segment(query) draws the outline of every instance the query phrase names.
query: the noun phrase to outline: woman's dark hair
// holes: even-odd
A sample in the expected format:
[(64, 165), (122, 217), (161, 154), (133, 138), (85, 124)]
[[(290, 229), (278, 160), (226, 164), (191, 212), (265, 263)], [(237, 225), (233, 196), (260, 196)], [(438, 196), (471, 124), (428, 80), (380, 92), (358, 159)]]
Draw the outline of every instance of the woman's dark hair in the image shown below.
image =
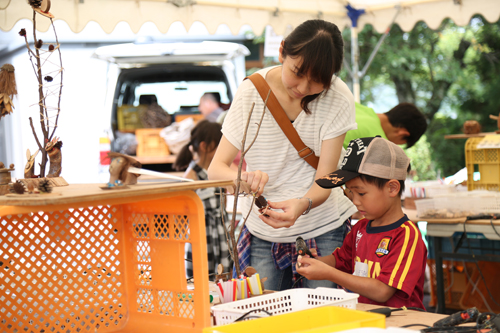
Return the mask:
[[(344, 44), (341, 33), (337, 26), (333, 23), (322, 20), (309, 20), (304, 22), (294, 29), (284, 40), (282, 54), (283, 58), (288, 56), (293, 57), (301, 57), (303, 61), (298, 71), (299, 74), (308, 75), (315, 81), (321, 82), (326, 90), (330, 88), (333, 75), (338, 73), (341, 68), (343, 60), (343, 48)], [(307, 114), (311, 114), (307, 105), (321, 94), (315, 94), (303, 98), (301, 102), (301, 106)]]
[(221, 128), (221, 124), (215, 122), (211, 122), (207, 120), (202, 120), (192, 129), (190, 141), (183, 147), (179, 153), (173, 166), (178, 171), (186, 170), (193, 158), (193, 153), (189, 148), (191, 145), (193, 152), (199, 153), (200, 145), (202, 142), (206, 142), (207, 148), (210, 152), (216, 149), (222, 136)]

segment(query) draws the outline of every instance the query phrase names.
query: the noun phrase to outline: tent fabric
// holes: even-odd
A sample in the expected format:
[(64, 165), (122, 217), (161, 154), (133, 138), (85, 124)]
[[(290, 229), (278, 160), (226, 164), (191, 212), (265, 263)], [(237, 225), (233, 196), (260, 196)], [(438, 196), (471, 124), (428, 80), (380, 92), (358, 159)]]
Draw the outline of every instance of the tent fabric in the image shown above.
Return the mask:
[[(111, 33), (118, 23), (125, 20), (135, 34), (145, 22), (153, 22), (161, 33), (166, 33), (173, 22), (181, 21), (188, 30), (195, 21), (201, 21), (210, 33), (215, 33), (220, 24), (226, 24), (233, 34), (237, 34), (243, 25), (249, 25), (255, 34), (260, 34), (267, 25), (271, 25), (276, 33), (282, 34), (308, 19), (321, 18), (335, 23), (342, 28), (351, 24), (345, 9), (346, 0), (171, 0), (52, 0), (51, 13), (55, 16), (55, 20), (64, 20), (74, 32), (81, 32), (90, 20), (97, 22), (106, 33)], [(397, 11), (396, 6), (401, 6), (401, 11), (394, 22), (406, 31), (411, 30), (418, 21), (423, 20), (432, 28), (437, 28), (444, 18), (451, 18), (457, 25), (466, 25), (474, 14), (481, 14), (490, 22), (498, 21), (500, 14), (500, 0), (416, 0), (406, 1), (384, 0), (352, 0), (348, 3), (356, 9), (365, 9), (366, 13), (359, 18), (358, 25), (361, 30), (365, 24), (371, 24), (379, 32), (383, 32), (388, 26)], [(33, 12), (26, 0), (0, 0), (0, 30), (9, 31), (19, 19), (33, 19)], [(50, 20), (45, 18), (37, 18), (37, 30), (44, 32), (50, 28)]]

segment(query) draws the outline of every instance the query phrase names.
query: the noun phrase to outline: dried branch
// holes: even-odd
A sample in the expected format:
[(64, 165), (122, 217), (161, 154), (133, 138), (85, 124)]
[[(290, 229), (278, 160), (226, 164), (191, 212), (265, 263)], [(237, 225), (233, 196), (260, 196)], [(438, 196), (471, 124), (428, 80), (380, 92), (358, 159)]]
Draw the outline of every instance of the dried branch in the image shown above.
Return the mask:
[[(43, 134), (43, 140), (38, 138), (33, 125), (31, 117), (30, 123), (34, 135), (42, 156), (42, 160), (40, 164), (40, 177), (45, 177), (45, 170), (48, 160), (48, 155), (45, 149), (45, 144), (54, 138), (58, 123), (61, 107), (62, 82), (63, 76), (62, 59), (60, 47), (56, 31), (53, 20), (50, 19), (52, 27), (54, 31), (56, 42), (56, 47), (53, 44), (48, 45), (49, 51), (42, 50), (43, 41), (38, 39), (36, 33), (36, 26), (37, 12), (33, 9), (33, 28), (34, 48), (30, 47), (26, 33), (21, 34), (25, 39), (26, 46), (31, 64), (38, 82), (38, 91), (39, 99), (38, 101), (40, 126)], [(53, 79), (48, 76), (44, 77), (42, 67), (47, 64), (50, 66), (58, 66), (57, 74), (60, 74), (60, 82), (58, 95), (50, 85), (44, 87), (44, 80), (51, 83)], [(51, 130), (51, 114), (55, 109), (55, 107), (49, 107), (48, 104), (56, 95), (58, 99), (55, 120), (52, 131)], [(50, 57), (57, 47), (59, 58), (59, 64), (50, 62)], [(56, 72), (50, 70), (49, 74)]]
[[(57, 47), (57, 49), (59, 56), (61, 70), (60, 71), (60, 83), (59, 94), (57, 110), (57, 114), (53, 130), (49, 137), (49, 141), (52, 140), (52, 139), (57, 128), (58, 120), (61, 108), (60, 109), (61, 102), (61, 98), (63, 83), (62, 85), (63, 80), (62, 59), (60, 48), (61, 47)], [(51, 24), (53, 28), (56, 41), (56, 45), (60, 46), (59, 45), (57, 34), (52, 19), (49, 20), (51, 20)]]
[[(236, 226), (236, 215), (238, 196), (240, 189), (242, 167), (245, 155), (253, 145), (258, 135), (264, 117), (267, 104), (271, 91), (270, 89), (265, 101), (261, 117), (259, 123), (257, 123), (257, 131), (252, 141), (246, 150), (245, 147), (246, 139), (251, 118), (254, 109), (255, 103), (253, 103), (248, 116), (242, 141), (241, 155), (238, 167), (238, 171), (236, 181), (236, 185), (234, 199), (234, 203), (231, 221), (229, 228), (229, 236), (227, 236), (228, 248), (234, 263), (237, 276), (241, 275), (241, 271), (239, 263), (237, 247), (239, 236), (237, 241), (235, 234)], [(243, 219), (243, 228), (252, 210), (251, 208), (245, 218)], [(254, 195), (251, 206), (252, 208), (255, 201), (255, 196)], [(221, 205), (222, 210), (224, 206)], [(222, 225), (226, 228), (225, 224)]]
[(33, 124), (32, 118), (30, 117), (29, 116), (30, 125), (34, 136), (38, 146), (41, 151), (43, 148), (38, 138), (35, 130)]
[(36, 35), (36, 12), (37, 11), (33, 10), (33, 34), (35, 45), (35, 57), (37, 68), (37, 78), (39, 85), (38, 92), (39, 90), (39, 97), (40, 105), (39, 103), (40, 111), (40, 121), (43, 134), (46, 139), (48, 136), (48, 132), (45, 126), (44, 121), (44, 114), (47, 112), (44, 109), (44, 102), (45, 98), (43, 93), (42, 68), (40, 57), (40, 52), (37, 46), (38, 42)]

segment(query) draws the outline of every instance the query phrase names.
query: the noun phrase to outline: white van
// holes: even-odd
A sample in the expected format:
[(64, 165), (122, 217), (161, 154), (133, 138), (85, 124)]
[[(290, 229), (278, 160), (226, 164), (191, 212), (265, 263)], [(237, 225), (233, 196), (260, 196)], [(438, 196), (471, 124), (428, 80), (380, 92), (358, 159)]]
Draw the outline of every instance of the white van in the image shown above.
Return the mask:
[(107, 61), (113, 66), (117, 66), (115, 80), (108, 85), (109, 89), (107, 106), (109, 110), (110, 128), (115, 139), (117, 132), (133, 132), (141, 126), (135, 114), (140, 106), (141, 97), (154, 95), (159, 105), (167, 112), (173, 116), (186, 113), (196, 113), (200, 98), (205, 92), (212, 92), (219, 93), (221, 104), (229, 104), (232, 100), (238, 86), (245, 77), (245, 56), (250, 54), (249, 50), (240, 43), (205, 41), (203, 42), (165, 43), (135, 44), (131, 43), (100, 47), (95, 52), (93, 57)]

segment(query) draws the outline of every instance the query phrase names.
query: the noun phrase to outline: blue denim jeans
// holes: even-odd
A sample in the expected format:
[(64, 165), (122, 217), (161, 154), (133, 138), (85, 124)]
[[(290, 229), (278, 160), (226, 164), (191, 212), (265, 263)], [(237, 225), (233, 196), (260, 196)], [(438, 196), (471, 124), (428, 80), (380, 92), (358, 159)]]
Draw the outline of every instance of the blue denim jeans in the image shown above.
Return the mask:
[[(272, 256), (271, 249), (272, 243), (261, 239), (252, 235), (251, 242), (251, 246), (250, 265), (255, 268), (261, 277), (268, 277), (264, 287), (268, 290), (280, 291), (290, 289), (293, 284), (292, 267), (290, 266), (283, 270), (276, 269)], [(343, 223), (342, 226), (315, 238), (319, 250), (322, 256), (330, 254), (338, 247), (341, 247), (344, 239), (346, 226)], [(325, 287), (336, 288), (336, 284), (330, 281), (324, 280), (317, 281), (304, 279), (304, 288), (310, 288)]]

